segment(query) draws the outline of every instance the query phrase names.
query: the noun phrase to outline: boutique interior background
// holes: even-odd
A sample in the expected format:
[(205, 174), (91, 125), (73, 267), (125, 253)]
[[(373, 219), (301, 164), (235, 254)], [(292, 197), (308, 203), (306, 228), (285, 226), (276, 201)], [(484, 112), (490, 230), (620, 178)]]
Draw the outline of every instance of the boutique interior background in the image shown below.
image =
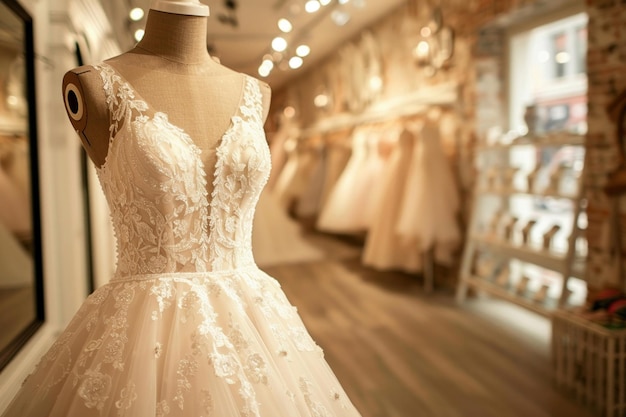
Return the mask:
[(0, 370), (4, 367), (41, 324), (43, 320), (43, 299), (39, 209), (37, 147), (34, 98), (34, 82), (32, 23), (30, 16), (15, 1), (1, 0), (0, 5)]
[[(316, 63), (374, 22), (405, 4), (406, 0), (261, 0), (250, 1), (230, 0), (202, 0), (210, 9), (207, 44), (211, 54), (218, 57), (223, 64), (233, 69), (263, 78), (276, 90), (300, 74), (315, 68)], [(123, 49), (130, 49), (134, 43), (133, 34), (145, 26), (145, 16), (134, 22), (129, 15), (131, 8), (138, 7), (147, 12), (153, 0), (114, 0), (103, 3), (103, 7), (112, 24), (116, 39)], [(445, 2), (448, 8), (453, 3), (463, 3), (465, 8), (474, 1), (449, 0)], [(442, 0), (429, 0), (415, 3), (428, 3), (432, 8), (440, 4)], [(278, 37), (284, 39), (284, 50), (280, 40), (274, 41)]]

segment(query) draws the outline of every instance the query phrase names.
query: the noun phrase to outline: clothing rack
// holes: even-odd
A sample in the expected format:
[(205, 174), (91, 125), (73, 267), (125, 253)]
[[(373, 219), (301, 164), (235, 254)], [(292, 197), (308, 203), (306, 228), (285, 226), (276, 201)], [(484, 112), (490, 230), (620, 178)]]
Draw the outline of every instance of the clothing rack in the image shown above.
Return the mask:
[(352, 128), (360, 125), (377, 123), (399, 118), (421, 114), (433, 106), (448, 107), (455, 107), (460, 96), (458, 83), (453, 82), (432, 86), (425, 87), (408, 94), (375, 103), (362, 113), (358, 114), (345, 113), (321, 120), (301, 132), (301, 138), (307, 138), (316, 134), (321, 134), (333, 131)]
[[(349, 130), (359, 126), (387, 122), (413, 116), (424, 114), (434, 106), (454, 110), (459, 104), (459, 85), (453, 82), (434, 86), (425, 87), (405, 95), (376, 103), (360, 114), (353, 114), (345, 113), (319, 121), (310, 127), (300, 132), (300, 138), (304, 140), (316, 136), (342, 130)], [(424, 293), (431, 293), (434, 288), (435, 260), (433, 247), (422, 253), (423, 265), (422, 275), (424, 280), (423, 285)]]

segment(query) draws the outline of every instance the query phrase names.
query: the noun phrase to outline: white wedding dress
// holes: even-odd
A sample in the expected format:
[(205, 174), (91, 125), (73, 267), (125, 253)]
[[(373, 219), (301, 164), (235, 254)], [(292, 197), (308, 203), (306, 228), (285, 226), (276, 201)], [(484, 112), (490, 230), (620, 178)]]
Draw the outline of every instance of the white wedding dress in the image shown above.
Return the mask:
[[(113, 121), (108, 155), (98, 174), (109, 204), (118, 242), (118, 265), (113, 279), (89, 296), (70, 323), (25, 382), (4, 416), (13, 417), (171, 417), (175, 416), (196, 417), (359, 417), (324, 358), (321, 350), (310, 337), (294, 307), (290, 305), (278, 283), (255, 265), (251, 245), (252, 224), (255, 205), (270, 171), (270, 155), (263, 131), (261, 94), (256, 80), (247, 76), (242, 103), (217, 148), (217, 160), (212, 177), (207, 180), (199, 149), (185, 132), (169, 122), (166, 114), (151, 108), (107, 63), (95, 67), (100, 71)], [(207, 193), (207, 181), (212, 181), (214, 191)]]
[(435, 261), (444, 264), (452, 264), (454, 259), (454, 252), (460, 244), (461, 237), (457, 217), (460, 205), (456, 183), (452, 169), (441, 145), (440, 129), (437, 121), (427, 120), (417, 134), (417, 139), (414, 145), (411, 161), (404, 191), (404, 197), (395, 228), (396, 232), (401, 239), (419, 243), (421, 253), (434, 248)]

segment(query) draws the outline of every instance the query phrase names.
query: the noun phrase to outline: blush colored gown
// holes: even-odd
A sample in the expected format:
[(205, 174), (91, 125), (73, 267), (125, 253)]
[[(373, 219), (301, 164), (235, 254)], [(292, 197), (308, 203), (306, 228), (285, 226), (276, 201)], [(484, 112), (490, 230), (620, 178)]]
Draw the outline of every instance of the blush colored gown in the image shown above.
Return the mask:
[[(218, 145), (213, 177), (207, 178), (198, 147), (184, 131), (170, 123), (166, 114), (155, 110), (107, 63), (96, 66), (101, 75), (111, 115), (111, 139), (107, 159), (97, 173), (109, 204), (118, 242), (118, 267), (112, 280), (92, 293), (26, 381), (4, 416), (17, 417), (175, 417), (359, 417), (297, 313), (276, 281), (257, 267), (250, 247), (254, 209), (270, 170), (270, 157), (262, 126), (261, 94), (256, 80), (246, 76), (244, 94), (237, 113)], [(207, 193), (208, 180), (213, 183), (213, 192)]]

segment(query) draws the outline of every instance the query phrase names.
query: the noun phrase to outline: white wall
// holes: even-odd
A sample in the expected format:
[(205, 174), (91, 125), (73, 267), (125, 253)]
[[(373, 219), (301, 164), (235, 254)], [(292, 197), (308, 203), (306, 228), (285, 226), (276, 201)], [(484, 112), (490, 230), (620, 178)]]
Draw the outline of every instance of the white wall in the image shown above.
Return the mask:
[[(84, 227), (83, 192), (81, 184), (80, 143), (66, 116), (61, 91), (62, 77), (66, 71), (76, 66), (75, 51), (75, 42), (83, 42), (83, 36), (88, 36), (91, 49), (82, 51), (91, 60), (100, 60), (117, 52), (116, 47), (100, 5), (96, 0), (21, 0), (21, 4), (32, 15), (35, 33), (37, 104), (43, 247), (46, 321), (44, 325), (4, 370), (0, 374), (0, 412), (4, 410), (28, 373), (72, 317), (87, 295), (86, 252), (87, 247)], [(100, 262), (100, 269), (95, 275), (108, 274), (112, 269), (112, 242), (109, 238), (103, 245), (104, 260)], [(94, 236), (111, 234), (108, 227), (108, 213), (101, 209), (95, 211), (93, 222), (103, 230), (94, 231)], [(99, 247), (95, 246), (94, 251), (99, 252)], [(92, 189), (100, 190), (92, 185)]]

